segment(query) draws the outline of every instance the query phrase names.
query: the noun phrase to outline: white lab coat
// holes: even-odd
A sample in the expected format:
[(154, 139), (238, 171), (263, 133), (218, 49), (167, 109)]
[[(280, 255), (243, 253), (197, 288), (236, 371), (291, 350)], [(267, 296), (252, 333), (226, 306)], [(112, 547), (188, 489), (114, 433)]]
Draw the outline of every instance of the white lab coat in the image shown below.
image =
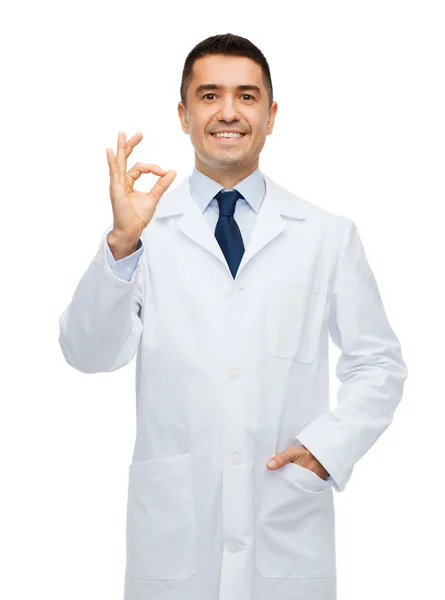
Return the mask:
[[(265, 175), (266, 195), (234, 280), (215, 237), (190, 194), (188, 178), (165, 193), (143, 234), (144, 252), (131, 281), (120, 279), (112, 272), (106, 258), (105, 243), (111, 224), (102, 236), (98, 251), (76, 288), (71, 302), (60, 317), (60, 345), (67, 363), (85, 373), (113, 371), (129, 363), (136, 354), (137, 432), (129, 473), (125, 586), (124, 600), (336, 600), (335, 528), (333, 490), (343, 491), (355, 465), (389, 425), (401, 397), (407, 372), (398, 340), (388, 322), (377, 287), (354, 222), (301, 199)], [(296, 443), (296, 438), (318, 458), (332, 476), (325, 481), (308, 469), (292, 463), (272, 472), (264, 465), (272, 455)], [(328, 333), (342, 352), (336, 370), (340, 383), (336, 405), (330, 409), (328, 370)]]

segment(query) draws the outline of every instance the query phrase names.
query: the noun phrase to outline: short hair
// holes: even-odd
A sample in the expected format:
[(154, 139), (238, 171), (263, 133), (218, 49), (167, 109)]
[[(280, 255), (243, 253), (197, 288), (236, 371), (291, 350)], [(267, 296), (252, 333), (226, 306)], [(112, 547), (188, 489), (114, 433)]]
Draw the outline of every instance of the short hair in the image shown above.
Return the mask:
[(180, 92), (181, 100), (186, 108), (187, 92), (193, 77), (193, 66), (196, 60), (208, 55), (221, 55), (246, 57), (257, 63), (262, 68), (262, 79), (267, 91), (269, 99), (269, 109), (273, 101), (273, 89), (269, 65), (265, 57), (258, 47), (254, 45), (251, 41), (243, 37), (229, 33), (209, 37), (200, 42), (191, 50), (186, 59), (183, 68)]

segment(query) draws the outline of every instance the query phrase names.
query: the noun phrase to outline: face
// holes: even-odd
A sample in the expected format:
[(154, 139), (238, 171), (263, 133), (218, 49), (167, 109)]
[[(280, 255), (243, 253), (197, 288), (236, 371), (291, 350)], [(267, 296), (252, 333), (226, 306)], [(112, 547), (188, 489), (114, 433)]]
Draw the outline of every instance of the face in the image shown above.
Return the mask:
[[(183, 131), (189, 134), (195, 151), (195, 160), (197, 168), (206, 174), (225, 173), (250, 173), (258, 167), (260, 153), (265, 143), (265, 139), (272, 131), (278, 104), (274, 101), (270, 109), (267, 91), (262, 81), (262, 71), (260, 66), (249, 58), (218, 55), (209, 55), (197, 60), (193, 67), (193, 78), (187, 92), (187, 109), (181, 101), (177, 107)], [(239, 131), (244, 134), (241, 138), (219, 139), (211, 134), (217, 131)]]

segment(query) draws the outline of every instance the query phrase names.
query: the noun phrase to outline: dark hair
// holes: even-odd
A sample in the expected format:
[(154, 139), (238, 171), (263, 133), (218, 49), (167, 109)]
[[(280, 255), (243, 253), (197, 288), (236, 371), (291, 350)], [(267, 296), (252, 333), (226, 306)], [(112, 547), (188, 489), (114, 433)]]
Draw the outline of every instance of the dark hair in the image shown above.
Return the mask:
[(193, 77), (193, 65), (196, 60), (208, 55), (221, 55), (247, 57), (262, 67), (262, 78), (268, 94), (269, 100), (269, 109), (273, 101), (273, 90), (270, 71), (268, 63), (262, 52), (248, 39), (229, 33), (209, 37), (199, 43), (191, 50), (186, 59), (183, 68), (180, 92), (181, 100), (186, 108), (187, 91)]

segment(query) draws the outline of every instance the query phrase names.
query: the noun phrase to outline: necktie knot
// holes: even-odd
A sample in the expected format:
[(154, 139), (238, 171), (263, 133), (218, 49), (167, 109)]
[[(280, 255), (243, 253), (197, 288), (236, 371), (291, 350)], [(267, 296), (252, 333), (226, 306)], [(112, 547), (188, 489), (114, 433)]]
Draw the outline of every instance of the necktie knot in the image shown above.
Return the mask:
[(240, 192), (236, 189), (225, 191), (222, 188), (215, 197), (218, 203), (219, 209), (219, 217), (229, 217), (234, 215), (236, 202), (239, 198), (243, 198)]

